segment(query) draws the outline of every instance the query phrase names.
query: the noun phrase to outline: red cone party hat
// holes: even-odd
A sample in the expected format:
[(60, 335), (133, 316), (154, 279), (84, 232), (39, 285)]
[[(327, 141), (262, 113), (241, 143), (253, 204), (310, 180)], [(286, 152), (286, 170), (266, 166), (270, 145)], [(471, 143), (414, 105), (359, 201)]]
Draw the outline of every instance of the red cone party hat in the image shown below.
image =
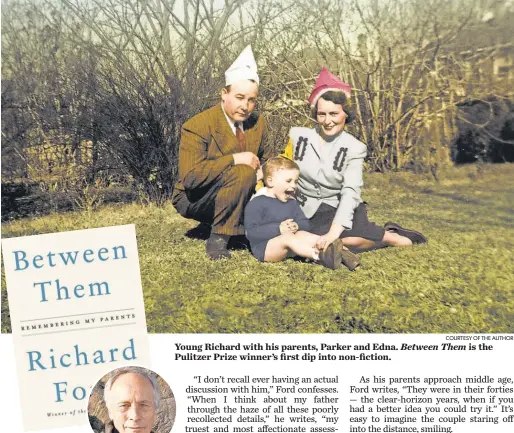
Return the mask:
[(331, 73), (323, 66), (320, 73), (317, 78), (314, 88), (309, 98), (309, 104), (313, 107), (321, 96), (328, 91), (343, 91), (349, 98), (351, 93), (351, 87), (347, 84), (342, 81), (336, 76)]

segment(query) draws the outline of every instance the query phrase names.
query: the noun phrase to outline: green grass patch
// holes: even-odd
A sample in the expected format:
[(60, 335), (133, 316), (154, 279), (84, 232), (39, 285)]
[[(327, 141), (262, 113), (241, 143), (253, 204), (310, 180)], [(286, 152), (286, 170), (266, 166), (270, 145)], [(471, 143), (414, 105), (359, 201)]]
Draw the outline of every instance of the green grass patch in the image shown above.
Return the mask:
[[(132, 205), (106, 206), (94, 212), (57, 214), (35, 219), (24, 219), (2, 225), (2, 236), (11, 237), (132, 223), (136, 225), (148, 328), (152, 333), (338, 333), (359, 332), (458, 333), (514, 332), (514, 262), (513, 258), (514, 230), (514, 165), (505, 164), (451, 168), (441, 174), (441, 182), (409, 173), (366, 174), (363, 198), (368, 202), (370, 219), (382, 224), (390, 220), (423, 232), (429, 239), (429, 244), (410, 248), (391, 248), (361, 254), (362, 269), (352, 273), (343, 268), (333, 272), (317, 265), (291, 260), (276, 264), (258, 263), (248, 251), (233, 251), (233, 259), (216, 262), (208, 260), (205, 254), (205, 241), (186, 237), (184, 233), (198, 224), (178, 215), (170, 203), (163, 207)], [(2, 332), (11, 332), (2, 267)]]

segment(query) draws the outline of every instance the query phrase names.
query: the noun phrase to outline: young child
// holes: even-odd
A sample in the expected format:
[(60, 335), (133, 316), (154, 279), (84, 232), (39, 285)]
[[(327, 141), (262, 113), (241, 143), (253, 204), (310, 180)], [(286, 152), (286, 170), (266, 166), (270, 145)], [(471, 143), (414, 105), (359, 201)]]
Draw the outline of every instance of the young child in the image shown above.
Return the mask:
[(250, 243), (252, 253), (259, 261), (277, 262), (296, 255), (318, 261), (324, 266), (331, 269), (337, 269), (341, 266), (342, 252), (342, 242), (338, 241), (334, 242), (326, 248), (326, 239), (308, 232), (310, 224), (294, 197), (299, 176), (299, 168), (295, 162), (281, 157), (268, 159), (263, 168), (263, 178), (265, 187), (261, 188), (246, 206), (244, 220), (246, 235)]

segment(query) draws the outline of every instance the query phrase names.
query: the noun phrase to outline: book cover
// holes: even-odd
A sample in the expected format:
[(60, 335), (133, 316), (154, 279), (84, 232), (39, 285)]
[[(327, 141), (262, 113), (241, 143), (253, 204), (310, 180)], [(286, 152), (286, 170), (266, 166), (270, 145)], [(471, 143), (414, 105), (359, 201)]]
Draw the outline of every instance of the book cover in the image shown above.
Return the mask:
[(4, 262), (24, 428), (28, 430), (63, 427), (87, 422), (86, 411), (88, 394), (92, 386), (105, 372), (124, 364), (150, 365), (146, 323), (136, 238), (134, 225), (119, 226), (5, 239), (2, 241)]

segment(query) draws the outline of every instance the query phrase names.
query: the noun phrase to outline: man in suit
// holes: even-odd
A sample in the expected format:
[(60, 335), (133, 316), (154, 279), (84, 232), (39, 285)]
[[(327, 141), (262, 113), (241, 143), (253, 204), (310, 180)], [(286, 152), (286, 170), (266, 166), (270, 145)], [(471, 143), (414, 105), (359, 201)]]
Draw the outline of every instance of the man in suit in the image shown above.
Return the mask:
[(267, 125), (265, 119), (254, 112), (258, 90), (259, 79), (256, 65), (251, 48), (249, 45), (225, 73), (226, 85), (221, 92), (221, 103), (196, 115), (183, 125), (179, 153), (179, 178), (173, 194), (173, 203), (178, 212), (184, 217), (207, 223), (212, 226), (210, 238), (206, 242), (206, 252), (211, 259), (230, 258), (227, 246), (231, 236), (244, 234), (243, 220), (244, 208), (254, 191), (258, 176), (262, 175), (260, 168), (261, 162), (269, 158), (271, 149), (267, 144)]

